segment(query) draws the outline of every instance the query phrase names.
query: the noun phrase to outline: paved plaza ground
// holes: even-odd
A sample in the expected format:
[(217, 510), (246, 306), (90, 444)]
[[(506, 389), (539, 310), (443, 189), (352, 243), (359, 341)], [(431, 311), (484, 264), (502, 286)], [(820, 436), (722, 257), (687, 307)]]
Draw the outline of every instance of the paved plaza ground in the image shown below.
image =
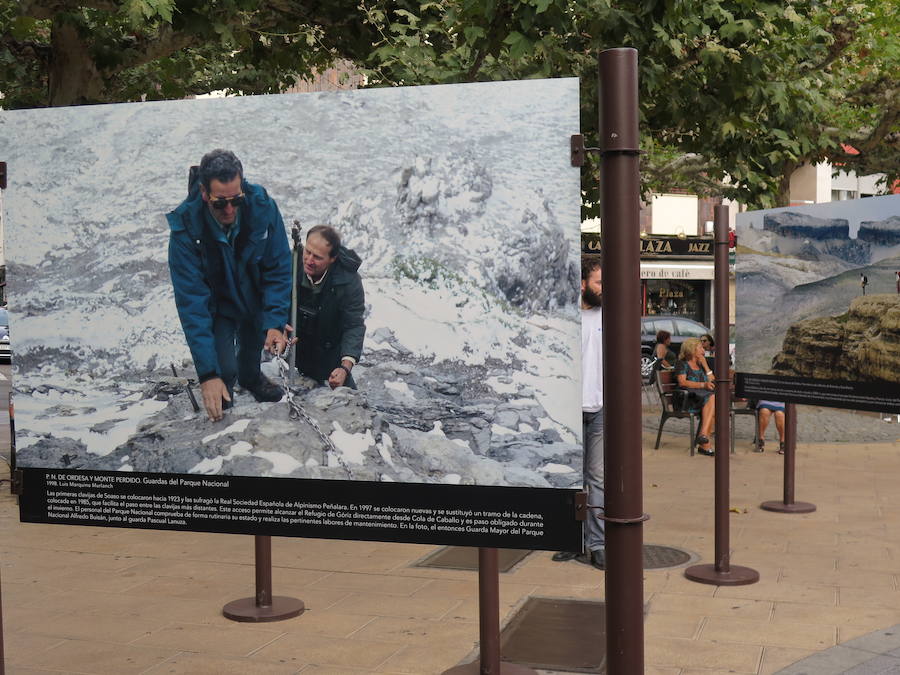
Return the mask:
[[(309, 610), (297, 619), (267, 624), (234, 623), (221, 617), (223, 604), (254, 593), (253, 538), (245, 536), (19, 524), (15, 499), (4, 484), (0, 493), (0, 574), (7, 673), (200, 674), (438, 673), (472, 657), (478, 638), (476, 573), (410, 566), (435, 550), (434, 546), (273, 538), (274, 593), (303, 599)], [(800, 408), (796, 500), (813, 502), (818, 510), (806, 515), (786, 515), (759, 510), (760, 502), (782, 498), (782, 458), (773, 452), (751, 453), (749, 418), (739, 418), (737, 451), (731, 462), (731, 563), (757, 569), (761, 581), (749, 586), (719, 587), (688, 582), (679, 567), (644, 572), (646, 674), (657, 675), (886, 673), (898, 666), (900, 618), (900, 424), (880, 421), (878, 416)], [(653, 450), (657, 412), (645, 410), (644, 457), (644, 510), (652, 516), (644, 526), (644, 542), (682, 548), (709, 564), (714, 554), (713, 458), (688, 455), (682, 421), (669, 422), (660, 450)], [(529, 596), (604, 599), (604, 573), (576, 562), (553, 563), (548, 552), (536, 552), (500, 578), (501, 611), (504, 622)]]

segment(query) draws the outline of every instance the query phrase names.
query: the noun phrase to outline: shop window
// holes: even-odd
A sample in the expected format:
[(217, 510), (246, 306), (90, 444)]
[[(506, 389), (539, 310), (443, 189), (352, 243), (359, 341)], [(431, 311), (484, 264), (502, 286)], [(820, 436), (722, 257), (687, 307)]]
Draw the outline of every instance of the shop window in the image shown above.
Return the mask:
[(646, 283), (646, 315), (671, 315), (685, 317), (703, 323), (704, 313), (705, 282), (701, 281), (673, 280), (658, 280), (648, 279)]

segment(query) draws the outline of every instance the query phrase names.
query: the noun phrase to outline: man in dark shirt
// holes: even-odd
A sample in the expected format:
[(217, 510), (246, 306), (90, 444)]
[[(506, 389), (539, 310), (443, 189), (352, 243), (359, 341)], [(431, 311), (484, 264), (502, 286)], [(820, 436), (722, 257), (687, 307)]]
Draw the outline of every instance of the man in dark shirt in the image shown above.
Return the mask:
[(358, 269), (362, 261), (355, 252), (343, 246), (338, 232), (330, 226), (316, 225), (309, 230), (303, 250), (303, 264), (295, 281), (298, 299), (296, 365), (299, 372), (321, 383), (326, 382), (332, 389), (342, 386), (357, 388), (351, 372), (361, 356), (365, 331), (364, 316), (365, 302), (363, 285)]

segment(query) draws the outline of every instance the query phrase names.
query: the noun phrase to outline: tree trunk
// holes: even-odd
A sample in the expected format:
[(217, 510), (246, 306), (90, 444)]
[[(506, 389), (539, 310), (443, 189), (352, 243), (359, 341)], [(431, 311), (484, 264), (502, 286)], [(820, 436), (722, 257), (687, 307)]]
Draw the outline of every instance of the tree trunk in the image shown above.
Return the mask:
[(78, 28), (69, 21), (54, 18), (52, 26), (51, 41), (51, 53), (49, 69), (49, 105), (54, 106), (62, 106), (102, 101), (103, 79), (95, 64), (87, 46), (78, 34)]
[(790, 206), (790, 185), (791, 175), (799, 168), (800, 163), (793, 161), (786, 161), (783, 165), (778, 187), (778, 191), (776, 197), (776, 207), (783, 207)]

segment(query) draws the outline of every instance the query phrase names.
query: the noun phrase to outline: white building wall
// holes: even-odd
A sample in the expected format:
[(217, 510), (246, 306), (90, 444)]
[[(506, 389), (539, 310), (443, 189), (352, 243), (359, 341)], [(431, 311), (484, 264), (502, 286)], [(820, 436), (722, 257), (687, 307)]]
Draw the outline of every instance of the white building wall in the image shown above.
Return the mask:
[(803, 165), (792, 174), (790, 180), (790, 200), (792, 204), (819, 203), (831, 201), (831, 167), (827, 162), (814, 165)]
[(859, 198), (878, 194), (880, 190), (879, 182), (884, 174), (875, 174), (861, 177), (852, 172), (839, 171), (832, 176), (831, 187), (833, 201)]
[(701, 233), (698, 226), (698, 199), (697, 195), (663, 194), (652, 196), (651, 225), (651, 234), (659, 234), (695, 236)]

